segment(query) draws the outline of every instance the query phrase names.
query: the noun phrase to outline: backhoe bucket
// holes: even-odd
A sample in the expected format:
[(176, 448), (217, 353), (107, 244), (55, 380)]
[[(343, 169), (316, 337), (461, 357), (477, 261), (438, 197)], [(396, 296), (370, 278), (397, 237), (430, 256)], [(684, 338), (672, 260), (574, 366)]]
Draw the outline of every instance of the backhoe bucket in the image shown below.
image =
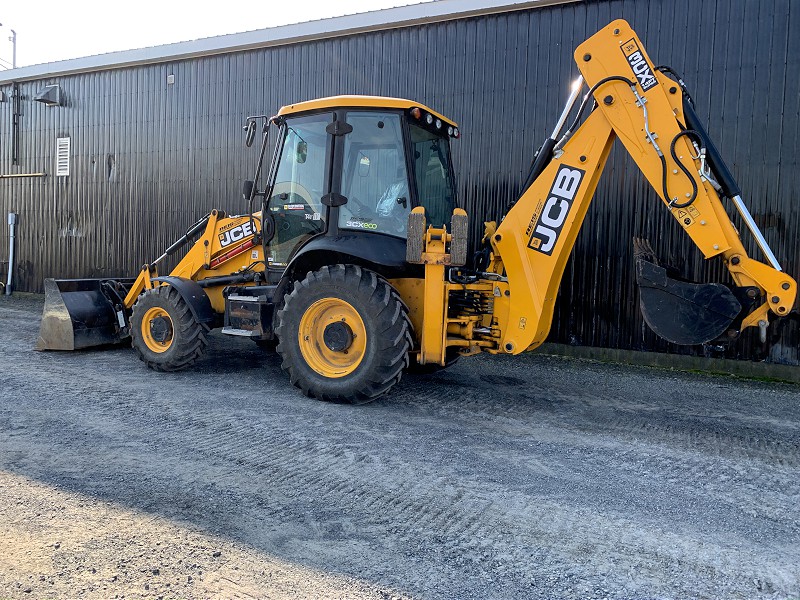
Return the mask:
[(636, 274), (639, 287), (640, 307), (645, 320), (650, 328), (661, 337), (673, 343), (684, 345), (697, 345), (715, 340), (725, 333), (742, 310), (742, 306), (731, 290), (722, 284), (701, 284), (674, 279), (668, 275), (667, 269), (658, 265), (646, 242), (640, 243), (636, 253)]
[(45, 279), (45, 300), (39, 336), (36, 346), (36, 350), (74, 350), (122, 342), (127, 335), (122, 333), (111, 297), (124, 291), (124, 285), (128, 280), (119, 281), (99, 279), (69, 280)]

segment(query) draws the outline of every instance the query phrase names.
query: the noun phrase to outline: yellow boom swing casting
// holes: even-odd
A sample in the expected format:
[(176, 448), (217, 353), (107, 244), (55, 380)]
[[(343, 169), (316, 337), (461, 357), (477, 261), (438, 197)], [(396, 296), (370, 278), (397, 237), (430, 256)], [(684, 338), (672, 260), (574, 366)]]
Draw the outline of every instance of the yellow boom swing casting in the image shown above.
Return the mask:
[[(732, 284), (698, 284), (676, 279), (656, 259), (647, 241), (636, 240), (636, 272), (644, 318), (655, 332), (676, 344), (731, 343), (745, 328), (758, 327), (764, 337), (769, 320), (789, 314), (795, 302), (796, 284), (781, 268), (744, 205), (739, 188), (701, 124), (682, 80), (668, 68), (656, 69), (630, 25), (618, 19), (580, 45), (574, 55), (581, 74), (552, 134), (538, 150), (523, 192), (499, 222), (486, 222), (482, 251), (467, 265), (467, 214), (456, 206), (449, 142), (460, 137), (456, 123), (419, 103), (395, 98), (341, 96), (284, 106), (275, 117), (249, 117), (245, 128), (248, 147), (262, 124), (263, 138), (255, 175), (243, 188), (251, 209), (243, 216), (228, 216), (214, 209), (155, 261), (144, 266), (136, 279), (49, 280), (38, 348), (68, 350), (131, 339), (134, 349), (150, 368), (166, 371), (186, 368), (204, 353), (208, 330), (222, 326), (222, 333), (248, 337), (263, 346), (276, 345), (290, 379), (308, 395), (327, 400), (368, 401), (390, 390), (408, 367), (445, 367), (458, 357), (482, 352), (516, 354), (538, 347), (548, 336), (561, 277), (614, 140), (619, 139), (679, 224), (707, 259), (721, 259), (730, 273)], [(733, 202), (769, 264), (749, 258), (720, 198)], [(257, 188), (272, 128), (278, 135), (263, 189)], [(169, 275), (159, 275), (158, 264), (196, 239)], [(582, 86), (590, 89), (575, 111)]]

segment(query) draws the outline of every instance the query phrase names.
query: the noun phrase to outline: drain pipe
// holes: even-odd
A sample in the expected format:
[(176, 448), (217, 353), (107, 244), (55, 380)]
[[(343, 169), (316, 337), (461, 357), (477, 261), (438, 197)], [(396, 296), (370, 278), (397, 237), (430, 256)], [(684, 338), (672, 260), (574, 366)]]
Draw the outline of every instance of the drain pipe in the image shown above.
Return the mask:
[(12, 292), (12, 276), (14, 261), (15, 233), (15, 228), (17, 217), (16, 213), (12, 212), (8, 214), (8, 221), (10, 238), (9, 239), (10, 246), (9, 247), (9, 255), (7, 281), (5, 292), (6, 296), (10, 296)]

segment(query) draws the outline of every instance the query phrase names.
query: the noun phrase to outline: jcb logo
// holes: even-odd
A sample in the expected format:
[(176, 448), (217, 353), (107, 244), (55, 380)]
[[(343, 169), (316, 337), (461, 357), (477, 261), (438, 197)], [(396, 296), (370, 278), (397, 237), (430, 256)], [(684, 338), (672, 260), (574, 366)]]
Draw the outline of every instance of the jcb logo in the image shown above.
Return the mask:
[(641, 52), (635, 40), (632, 39), (622, 45), (622, 50), (629, 64), (643, 91), (647, 91), (652, 87), (656, 85), (657, 81), (653, 71)]
[(219, 235), (220, 245), (223, 248), (231, 244), (242, 240), (253, 235), (255, 233), (251, 222), (247, 221), (241, 225), (233, 228)]
[(556, 176), (538, 222), (529, 240), (528, 247), (532, 249), (547, 255), (551, 254), (567, 217), (585, 172), (579, 169), (563, 165), (559, 170)]

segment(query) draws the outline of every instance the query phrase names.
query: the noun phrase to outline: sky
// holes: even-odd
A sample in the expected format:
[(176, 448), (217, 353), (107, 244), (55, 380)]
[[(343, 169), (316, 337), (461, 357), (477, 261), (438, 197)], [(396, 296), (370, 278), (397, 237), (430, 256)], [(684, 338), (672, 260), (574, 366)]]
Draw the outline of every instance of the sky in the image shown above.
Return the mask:
[(126, 50), (295, 23), (418, 3), (423, 0), (219, 0), (212, 2), (157, 0), (4, 0), (0, 5), (0, 69), (12, 67), (13, 47), (10, 39), (12, 28), (16, 33), (16, 63), (19, 67), (122, 50)]

